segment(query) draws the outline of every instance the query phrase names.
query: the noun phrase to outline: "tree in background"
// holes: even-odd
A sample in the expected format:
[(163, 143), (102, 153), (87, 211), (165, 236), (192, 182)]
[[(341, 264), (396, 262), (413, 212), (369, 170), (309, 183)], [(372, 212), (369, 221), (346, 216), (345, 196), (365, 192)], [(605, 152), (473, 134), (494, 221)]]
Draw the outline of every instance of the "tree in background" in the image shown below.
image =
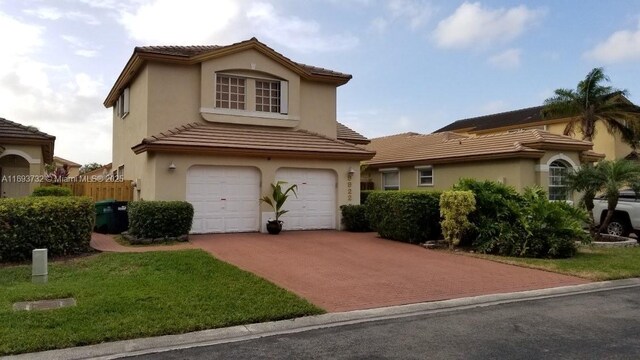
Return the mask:
[(543, 118), (559, 118), (569, 117), (573, 118), (564, 129), (564, 135), (573, 135), (577, 129), (583, 134), (583, 140), (592, 141), (596, 134), (596, 123), (603, 123), (610, 134), (619, 134), (622, 140), (636, 150), (640, 137), (640, 108), (632, 103), (626, 98), (628, 91), (603, 85), (611, 80), (604, 73), (603, 68), (594, 68), (584, 79), (578, 83), (576, 90), (568, 89), (556, 89), (554, 96), (545, 100), (545, 106), (542, 112)]
[(79, 170), (80, 175), (82, 175), (89, 172), (104, 166), (98, 163), (94, 162), (93, 163), (89, 163), (82, 166)]

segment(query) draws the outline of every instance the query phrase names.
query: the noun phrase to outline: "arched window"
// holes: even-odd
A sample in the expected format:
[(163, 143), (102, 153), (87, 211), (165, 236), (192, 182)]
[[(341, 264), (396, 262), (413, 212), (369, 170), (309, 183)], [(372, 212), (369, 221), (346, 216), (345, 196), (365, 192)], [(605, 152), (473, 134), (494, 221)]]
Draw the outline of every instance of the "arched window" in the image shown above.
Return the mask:
[(560, 160), (557, 160), (552, 162), (549, 166), (549, 200), (568, 200), (568, 189), (566, 181), (567, 173), (570, 165), (564, 161)]

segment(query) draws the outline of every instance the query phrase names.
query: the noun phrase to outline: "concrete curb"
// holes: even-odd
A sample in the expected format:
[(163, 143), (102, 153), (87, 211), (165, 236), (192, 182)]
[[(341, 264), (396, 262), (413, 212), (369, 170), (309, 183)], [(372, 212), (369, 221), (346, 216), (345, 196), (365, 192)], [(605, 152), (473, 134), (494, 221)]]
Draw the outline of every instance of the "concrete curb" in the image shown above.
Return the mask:
[(190, 333), (119, 341), (107, 343), (4, 357), (2, 359), (29, 360), (44, 359), (112, 359), (196, 347), (241, 341), (265, 337), (361, 323), (460, 310), (478, 307), (492, 306), (501, 304), (583, 294), (618, 289), (640, 287), (640, 278), (627, 279), (519, 292), (478, 296), (440, 301), (327, 314), (294, 319), (237, 326), (225, 328), (200, 331)]

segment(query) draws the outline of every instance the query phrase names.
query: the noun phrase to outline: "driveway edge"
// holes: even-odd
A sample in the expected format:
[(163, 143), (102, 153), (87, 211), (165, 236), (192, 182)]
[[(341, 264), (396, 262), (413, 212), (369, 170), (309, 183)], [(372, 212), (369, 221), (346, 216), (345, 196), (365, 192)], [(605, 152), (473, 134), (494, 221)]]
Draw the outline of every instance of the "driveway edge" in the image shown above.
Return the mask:
[(354, 324), (434, 313), (445, 312), (517, 302), (583, 294), (625, 288), (640, 287), (640, 278), (626, 279), (544, 289), (470, 297), (439, 301), (327, 314), (277, 321), (206, 330), (176, 335), (171, 335), (118, 341), (93, 345), (3, 357), (2, 359), (13, 359), (17, 360), (28, 359), (111, 359), (169, 351), (173, 350), (235, 342), (265, 337)]

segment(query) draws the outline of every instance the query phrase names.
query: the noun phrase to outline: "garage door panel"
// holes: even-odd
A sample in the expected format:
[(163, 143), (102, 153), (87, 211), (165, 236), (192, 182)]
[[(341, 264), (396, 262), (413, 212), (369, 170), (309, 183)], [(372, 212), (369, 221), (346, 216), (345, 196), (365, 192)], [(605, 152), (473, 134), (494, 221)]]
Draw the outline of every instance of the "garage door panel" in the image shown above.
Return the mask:
[(290, 211), (281, 218), (284, 222), (283, 228), (290, 230), (325, 229), (331, 229), (335, 228), (336, 216), (336, 177), (334, 172), (329, 170), (315, 169), (288, 169), (279, 169), (276, 174), (276, 181), (286, 181), (288, 186), (296, 183), (298, 197), (292, 196), (286, 202), (284, 208)]
[(215, 233), (259, 231), (259, 204), (257, 200), (260, 193), (260, 174), (257, 169), (248, 167), (197, 166), (188, 169), (187, 178), (187, 200), (194, 205), (194, 224), (191, 232), (198, 233)]

